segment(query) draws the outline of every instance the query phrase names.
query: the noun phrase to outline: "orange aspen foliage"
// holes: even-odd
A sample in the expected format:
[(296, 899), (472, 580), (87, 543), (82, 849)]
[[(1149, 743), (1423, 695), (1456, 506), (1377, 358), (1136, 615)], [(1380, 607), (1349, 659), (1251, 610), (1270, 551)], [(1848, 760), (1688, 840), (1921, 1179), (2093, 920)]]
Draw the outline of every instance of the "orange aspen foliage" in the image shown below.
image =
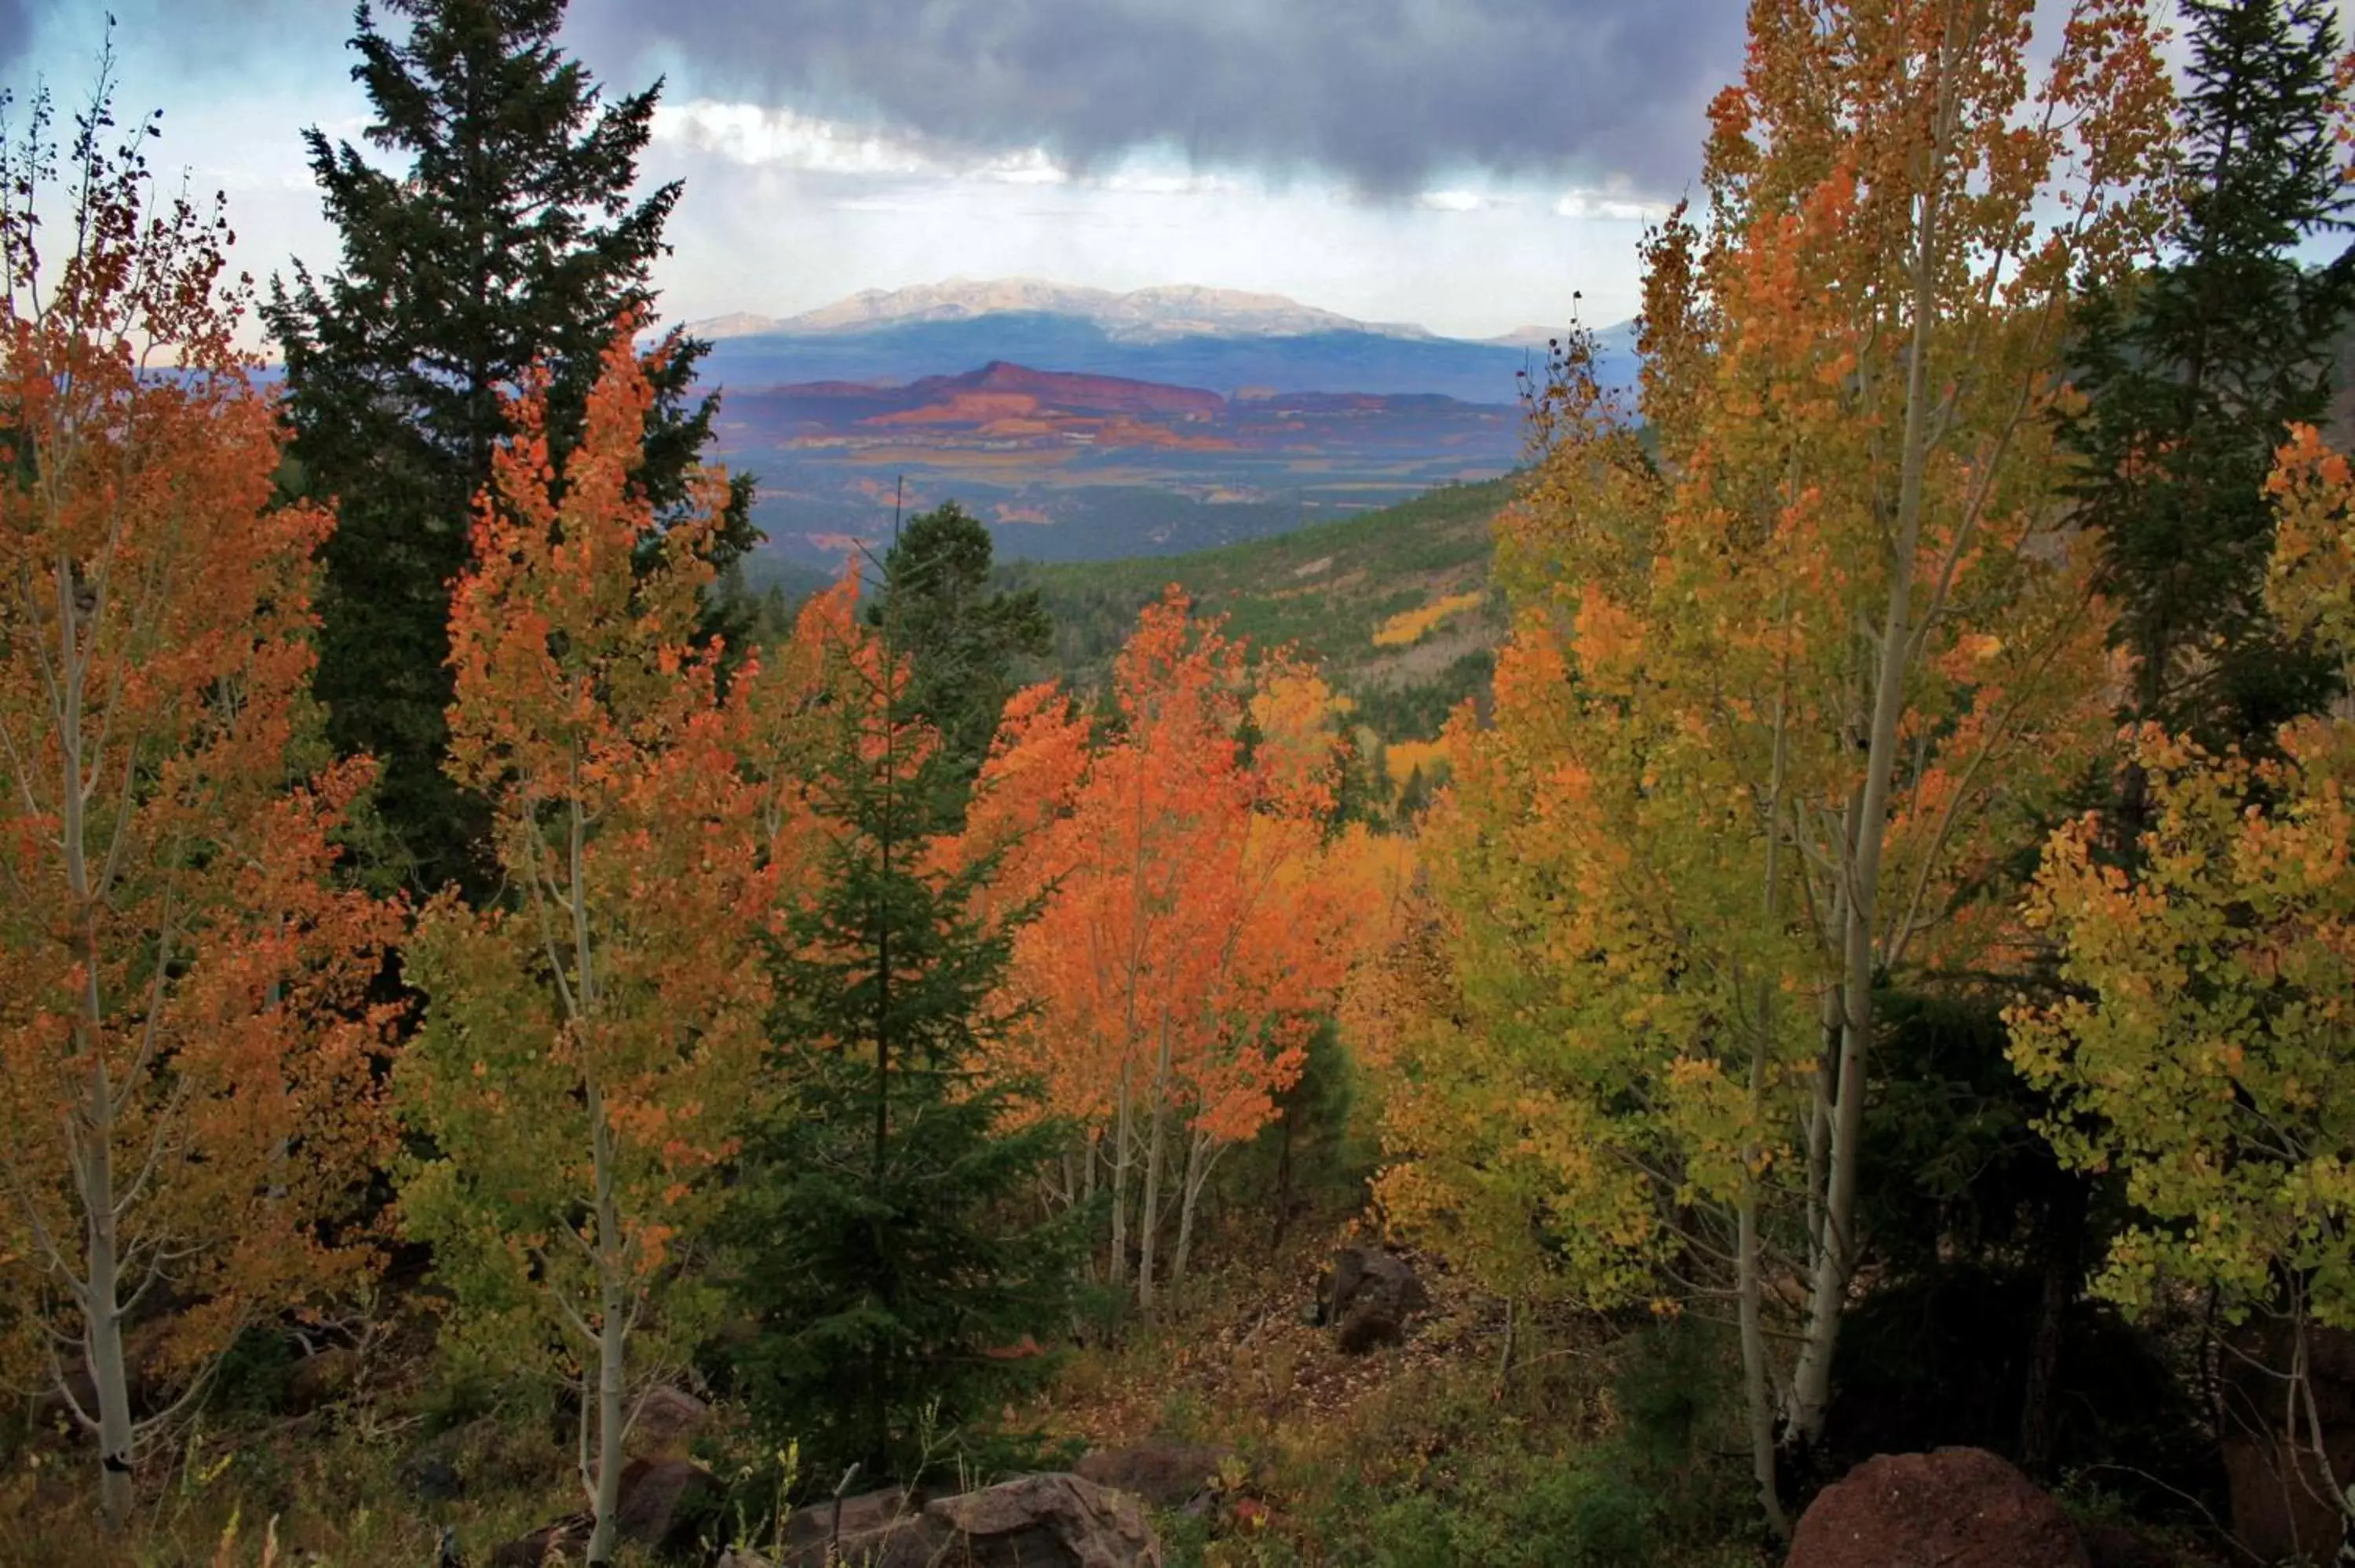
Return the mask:
[(708, 1300), (687, 1256), (716, 1198), (710, 1173), (728, 1155), (756, 1085), (766, 990), (752, 938), (767, 917), (776, 862), (765, 853), (762, 798), (737, 771), (739, 721), (718, 700), (716, 647), (693, 641), (698, 593), (713, 577), (707, 556), (726, 490), (717, 474), (700, 478), (696, 513), (653, 543), (654, 510), (637, 483), (651, 390), (624, 320), (607, 352), (579, 444), (559, 475), (549, 458), (544, 376), (527, 382), (479, 505), (472, 569), (453, 595), (452, 771), (493, 800), (508, 902), (478, 913), (445, 894), (426, 909), (410, 953), (410, 979), (429, 998), (426, 1026), (397, 1075), (405, 1117), (441, 1152), (408, 1171), (400, 1202), (409, 1234), (432, 1243), (470, 1346), (512, 1366), (566, 1347), (555, 1368), (582, 1384), (581, 1482), (595, 1518), (589, 1559), (608, 1561), (633, 1392), (690, 1347)]
[[(333, 520), (318, 508), (272, 504), (283, 440), (274, 408), (229, 344), (238, 304), (220, 286), (225, 226), (183, 201), (154, 211), (136, 127), (121, 149), (107, 148), (104, 81), (72, 147), (74, 251), (45, 271), (33, 247), (47, 105), (0, 170), (0, 1287), (23, 1371), (47, 1379), (98, 1446), (100, 1502), (110, 1524), (123, 1521), (140, 1446), (166, 1412), (134, 1408), (131, 1380), (197, 1391), (204, 1366), (258, 1317), (328, 1304), (373, 1266), (357, 1221), (361, 1184), (387, 1150), (373, 1075), (389, 1020), (363, 1004), (399, 911), (334, 885), (337, 832), (369, 775), (364, 763), (323, 767), (307, 711), (314, 556)], [(124, 1330), (162, 1327), (157, 1355), (129, 1367)]]
[(1043, 897), (1039, 916), (1016, 935), (1013, 986), (1037, 1007), (1018, 1035), (1018, 1065), (1045, 1082), (1052, 1107), (1088, 1127), (1112, 1177), (1114, 1281), (1128, 1278), (1132, 1199), (1136, 1200), (1135, 1292), (1148, 1308), (1159, 1281), (1160, 1216), (1171, 1182), (1178, 1193), (1178, 1232), (1169, 1277), (1183, 1277), (1199, 1197), (1220, 1151), (1251, 1137), (1274, 1115), (1274, 1097), (1298, 1078), (1309, 1034), (1332, 1006), (1382, 883), (1376, 875), (1336, 876), (1327, 838), (1337, 776), (1332, 694), (1310, 671), (1279, 655), (1248, 665), (1243, 647), (1188, 616), (1187, 599), (1176, 588), (1146, 612), (1114, 667), (1118, 722), (1098, 739), (1051, 686), (1013, 698), (968, 821), (969, 839), (1003, 849), (1007, 897)]
[[(780, 932), (795, 901), (816, 892), (825, 840), (844, 841), (855, 831), (822, 809), (811, 792), (849, 763), (870, 769), (890, 761), (892, 778), (914, 770), (939, 743), (937, 735), (920, 721), (889, 719), (895, 702), (904, 700), (906, 668), (887, 659), (881, 639), (859, 616), (860, 579), (854, 567), (801, 607), (788, 637), (733, 680), (728, 706), (731, 747), (741, 772), (755, 788), (764, 858), (773, 865), (768, 929)], [(944, 859), (949, 841), (928, 841), (911, 849), (921, 858)], [(847, 733), (856, 758), (841, 757)]]

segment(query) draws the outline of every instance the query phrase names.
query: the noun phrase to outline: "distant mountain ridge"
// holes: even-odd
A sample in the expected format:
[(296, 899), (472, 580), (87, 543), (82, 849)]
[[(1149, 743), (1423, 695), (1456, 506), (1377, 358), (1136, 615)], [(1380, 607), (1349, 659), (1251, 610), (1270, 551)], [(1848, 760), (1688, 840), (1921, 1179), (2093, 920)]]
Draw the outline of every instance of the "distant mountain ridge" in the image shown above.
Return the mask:
[(781, 319), (741, 312), (688, 323), (689, 332), (713, 339), (758, 334), (811, 335), (858, 332), (904, 323), (969, 321), (992, 315), (1049, 314), (1097, 323), (1116, 342), (1155, 342), (1187, 336), (1298, 336), (1325, 332), (1362, 332), (1411, 339), (1433, 339), (1437, 335), (1411, 323), (1367, 323), (1278, 295), (1186, 284), (1155, 286), (1124, 292), (1018, 277), (979, 281), (959, 278), (895, 290), (869, 289), (827, 305)]
[[(689, 331), (714, 343), (699, 372), (709, 383), (737, 390), (830, 380), (900, 384), (1000, 361), (1054, 371), (1210, 389), (1230, 397), (1259, 389), (1272, 393), (1430, 394), (1493, 406), (1518, 403), (1526, 376), (1543, 376), (1549, 330), (1530, 326), (1487, 342), (1441, 336), (1413, 326), (1367, 323), (1279, 296), (1176, 284), (1120, 293), (1028, 278), (975, 282), (960, 280), (896, 291), (872, 290), (791, 318), (737, 313), (687, 323)], [(1633, 384), (1632, 325), (1601, 332), (1605, 382)]]

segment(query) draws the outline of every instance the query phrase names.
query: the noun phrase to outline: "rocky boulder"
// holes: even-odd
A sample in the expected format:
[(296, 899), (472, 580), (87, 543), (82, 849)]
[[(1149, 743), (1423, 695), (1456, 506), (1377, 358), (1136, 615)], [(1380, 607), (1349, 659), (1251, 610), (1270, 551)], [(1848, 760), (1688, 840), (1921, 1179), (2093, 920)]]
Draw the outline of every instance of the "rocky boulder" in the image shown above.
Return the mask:
[[(614, 1525), (619, 1541), (650, 1548), (660, 1556), (678, 1556), (697, 1550), (725, 1493), (717, 1479), (700, 1467), (685, 1460), (647, 1461), (632, 1459), (623, 1469)], [(550, 1559), (567, 1563), (578, 1562), (589, 1538), (591, 1520), (586, 1513), (567, 1517), (494, 1550), (492, 1568), (535, 1568)]]
[(1069, 1473), (1021, 1477), (989, 1488), (919, 1503), (911, 1494), (891, 1491), (843, 1499), (837, 1526), (836, 1504), (825, 1503), (797, 1511), (788, 1522), (779, 1568), (824, 1568), (831, 1563), (854, 1563), (868, 1568), (932, 1568), (946, 1563), (978, 1568), (1162, 1568), (1162, 1552), (1137, 1499)]
[[(2224, 1361), (2222, 1457), (2228, 1483), (2233, 1537), (2254, 1557), (2267, 1562), (2299, 1556), (2317, 1562), (2332, 1561), (2346, 1536), (2345, 1518), (2334, 1495), (2355, 1482), (2355, 1334), (2308, 1326), (2302, 1348), (2290, 1323), (2277, 1319), (2242, 1330)], [(2322, 1432), (2322, 1453), (2316, 1453), (2310, 1431), (2287, 1429), (2282, 1416), (2290, 1409), (2309, 1412)], [(2286, 1370), (2302, 1362), (2307, 1372), (2304, 1388), (2294, 1388)]]
[(1066, 1473), (1028, 1476), (928, 1504), (924, 1515), (945, 1525), (973, 1563), (995, 1568), (1161, 1568), (1164, 1557), (1141, 1505), (1133, 1498)]
[(1151, 1440), (1127, 1448), (1092, 1450), (1075, 1467), (1076, 1475), (1101, 1486), (1135, 1495), (1155, 1508), (1178, 1509), (1209, 1490), (1219, 1478), (1221, 1467), (1234, 1453), (1230, 1448)]
[(650, 1458), (683, 1457), (688, 1441), (709, 1423), (711, 1414), (709, 1405), (693, 1394), (666, 1384), (649, 1391), (638, 1404), (625, 1438), (628, 1454)]
[(1325, 1303), (1324, 1321), (1336, 1327), (1338, 1346), (1346, 1354), (1361, 1354), (1377, 1347), (1401, 1341), (1408, 1316), (1431, 1305), (1429, 1296), (1411, 1263), (1374, 1245), (1354, 1245), (1344, 1247), (1336, 1255)]
[(937, 1544), (939, 1538), (922, 1523), (923, 1497), (894, 1488), (819, 1503), (795, 1510), (786, 1520), (783, 1535), (783, 1552), (775, 1568), (827, 1568), (837, 1563), (885, 1564), (889, 1563), (925, 1561), (922, 1553)]
[(1786, 1568), (2089, 1568), (2088, 1555), (2076, 1530), (2059, 1504), (2009, 1462), (1985, 1449), (1949, 1447), (1924, 1454), (1883, 1456), (1870, 1459), (1817, 1496), (1796, 1529)]
[(621, 1540), (650, 1546), (660, 1553), (680, 1553), (693, 1549), (715, 1520), (725, 1492), (718, 1479), (701, 1467), (685, 1459), (632, 1460), (623, 1469), (615, 1527)]

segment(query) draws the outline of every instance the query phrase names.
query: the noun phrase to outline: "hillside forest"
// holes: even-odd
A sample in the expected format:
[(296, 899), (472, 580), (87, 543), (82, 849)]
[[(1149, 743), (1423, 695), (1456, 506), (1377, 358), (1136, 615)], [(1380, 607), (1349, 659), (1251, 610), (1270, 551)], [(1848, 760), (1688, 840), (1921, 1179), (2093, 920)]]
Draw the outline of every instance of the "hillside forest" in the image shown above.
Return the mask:
[(2328, 1563), (2355, 1518), (2355, 481), (2341, 366), (2355, 306), (2355, 64), (2327, 0), (1753, 0), (1745, 67), (1711, 103), (1700, 186), (1647, 235), (1632, 385), (1573, 329), (1526, 388), (1527, 461), (1509, 478), (1193, 557), (1008, 567), (962, 508), (932, 506), (808, 593), (749, 588), (755, 479), (704, 461), (719, 404), (648, 282), (679, 187), (637, 183), (658, 89), (609, 95), (557, 43), (563, 0), (396, 0), (354, 22), (366, 148), (304, 132), (336, 254), (257, 284), (228, 270), (231, 213), (160, 177), (161, 124), (123, 112), (111, 59), (78, 108), (17, 97), (0, 167), (0, 1562), (153, 1565), (897, 1562), (844, 1548), (847, 1505), (983, 1496), (1008, 1477), (1108, 1476), (1136, 1563), (1835, 1566), (1806, 1518), (1875, 1456), (1984, 1449), (2051, 1510), (2079, 1563)]

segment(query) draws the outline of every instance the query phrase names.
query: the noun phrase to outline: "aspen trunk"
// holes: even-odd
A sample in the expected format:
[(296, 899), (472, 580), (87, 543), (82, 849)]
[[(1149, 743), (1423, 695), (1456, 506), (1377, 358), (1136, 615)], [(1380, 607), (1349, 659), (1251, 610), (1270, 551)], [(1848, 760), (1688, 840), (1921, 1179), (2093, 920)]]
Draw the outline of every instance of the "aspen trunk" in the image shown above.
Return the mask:
[(1152, 1089), (1152, 1106), (1139, 1239), (1138, 1298), (1140, 1308), (1149, 1316), (1155, 1306), (1157, 1237), (1161, 1218), (1160, 1192), (1165, 1157), (1167, 1094), (1171, 1055), (1168, 1026), (1165, 1018), (1158, 1043)]
[(613, 1563), (620, 1498), (625, 1416), (627, 1298), (618, 1217), (610, 1193), (610, 1178), (603, 1168), (606, 1150), (601, 1147), (599, 1226), (598, 1267), (601, 1319), (599, 1323), (595, 1473), (592, 1531), (585, 1558), (591, 1568), (605, 1568)]
[[(1806, 1129), (1806, 1211), (1808, 1259), (1819, 1255), (1825, 1245), (1825, 1204), (1836, 1065), (1839, 1035), (1839, 994), (1837, 989), (1826, 993), (1822, 1004), (1820, 1056), (1812, 1083)], [(1844, 928), (1844, 916), (1836, 906), (1834, 918), (1837, 928)]]
[(1181, 1195), (1179, 1227), (1172, 1264), (1170, 1281), (1173, 1287), (1182, 1281), (1188, 1270), (1194, 1220), (1199, 1193), (1206, 1182), (1211, 1162), (1210, 1139), (1198, 1130), (1190, 1140)]
[(1115, 1294), (1124, 1291), (1127, 1278), (1127, 1222), (1129, 1175), (1132, 1160), (1133, 1132), (1129, 1067), (1124, 1060), (1119, 1076), (1112, 1161), (1112, 1239), (1109, 1282)]
[[(82, 973), (79, 1043), (89, 1057), (90, 1085), (78, 1131), (80, 1150), (74, 1174), (84, 1222), (84, 1277), (67, 1282), (82, 1315), (84, 1359), (93, 1386), (101, 1467), (100, 1495), (102, 1518), (111, 1531), (125, 1524), (132, 1506), (134, 1431), (122, 1330), (122, 1258), (112, 1156), (118, 1117), (116, 1086), (109, 1076), (104, 1050), (104, 1005), (99, 986), (98, 889), (93, 883), (86, 837), (83, 738), (86, 663), (73, 565), (61, 557), (55, 567), (60, 644), (53, 709), (60, 742), (59, 837)], [(158, 937), (157, 964), (167, 961), (166, 937)]]
[[(1762, 1154), (1755, 1133), (1764, 1121), (1770, 1062), (1774, 1046), (1776, 987), (1770, 977), (1757, 986), (1747, 1087), (1753, 1135), (1743, 1149), (1742, 1186), (1737, 1208), (1736, 1289), (1746, 1417), (1753, 1475), (1762, 1510), (1777, 1540), (1787, 1540), (1791, 1527), (1779, 1496), (1771, 1376), (1764, 1334), (1759, 1216)], [(1786, 659), (1777, 696), (1762, 915), (1764, 927), (1771, 933), (1779, 924), (1784, 795), (1787, 758), (1787, 705), (1788, 667)], [(1787, 591), (1780, 613), (1788, 617)]]
[(1776, 1473), (1776, 1443), (1764, 1324), (1759, 1257), (1758, 1192), (1754, 1181), (1747, 1183), (1738, 1207), (1737, 1263), (1738, 1313), (1747, 1423), (1753, 1477), (1762, 1510), (1776, 1537), (1786, 1541), (1792, 1527), (1780, 1499)]
[[(1841, 932), (1841, 1033), (1831, 1127), (1822, 1242), (1811, 1282), (1809, 1313), (1794, 1383), (1793, 1436), (1810, 1444), (1820, 1436), (1828, 1402), (1832, 1360), (1856, 1261), (1855, 1212), (1860, 1165), (1867, 1055), (1875, 1022), (1872, 995), (1879, 885), (1913, 641), (1914, 567), (1921, 539), (1932, 401), (1928, 373), (1932, 330), (1938, 308), (1934, 268), (1943, 195), (1934, 183), (1921, 199), (1909, 275), (1912, 296), (1901, 470), (1884, 616), (1878, 635), (1867, 758), (1849, 838), (1849, 854), (1843, 867), (1846, 902)], [(1955, 88), (1945, 79), (1929, 158), (1942, 176), (1954, 131)], [(1956, 48), (1955, 22), (1950, 18), (1945, 48)]]
[[(625, 1239), (615, 1192), (617, 1152), (593, 1068), (588, 1071), (583, 1084), (591, 1144), (596, 1231), (592, 1260), (598, 1288), (596, 1405), (591, 1532), (585, 1558), (593, 1568), (604, 1568), (613, 1561), (621, 1481), (628, 1305)], [(585, 1033), (592, 1029), (602, 1011), (589, 916), (585, 860), (586, 823), (578, 788), (580, 758), (572, 758), (573, 792), (569, 806), (567, 853), (573, 950), (572, 1023)]]
[(133, 1454), (134, 1435), (122, 1331), (121, 1265), (113, 1198), (111, 1140), (113, 1115), (108, 1086), (93, 1040), (93, 1123), (79, 1178), (86, 1224), (87, 1277), (79, 1292), (83, 1313), (85, 1358), (96, 1396), (102, 1517), (111, 1530), (125, 1524), (133, 1503)]

